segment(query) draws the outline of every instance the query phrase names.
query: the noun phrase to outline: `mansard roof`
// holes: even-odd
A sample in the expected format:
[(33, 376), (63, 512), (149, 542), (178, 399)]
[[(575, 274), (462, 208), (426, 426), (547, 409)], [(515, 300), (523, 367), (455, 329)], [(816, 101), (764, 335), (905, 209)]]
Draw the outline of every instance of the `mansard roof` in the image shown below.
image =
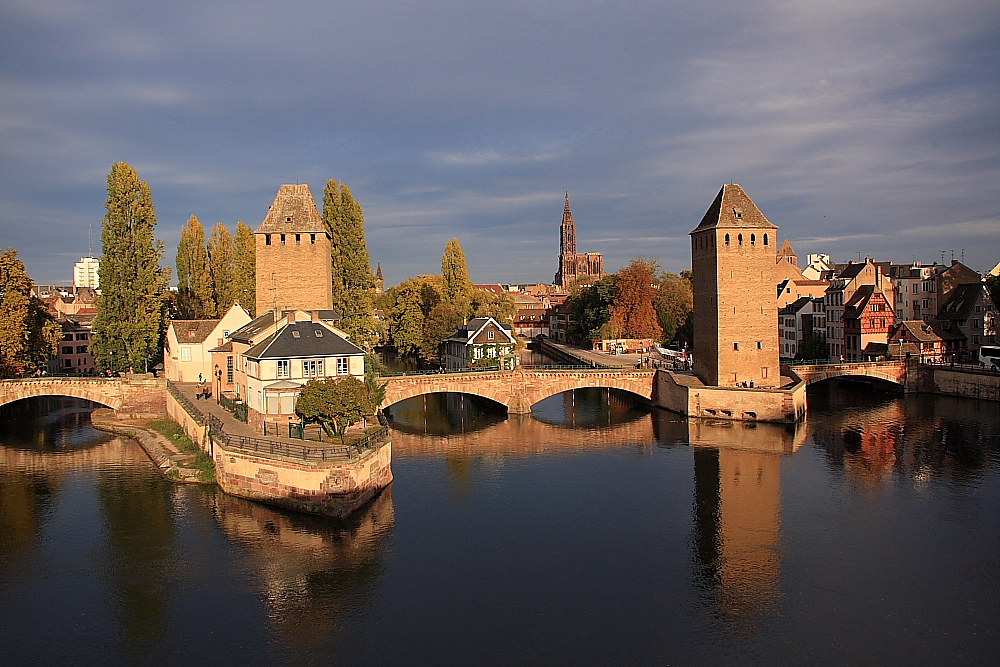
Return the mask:
[(349, 355), (364, 355), (364, 350), (343, 338), (321, 323), (309, 321), (301, 321), (286, 326), (247, 350), (244, 355), (249, 358), (257, 359), (278, 358), (322, 357)]
[(986, 290), (984, 283), (968, 283), (957, 285), (951, 293), (947, 301), (940, 307), (939, 319), (960, 320), (967, 319), (972, 313), (974, 306)]
[(720, 191), (698, 226), (694, 229), (692, 233), (714, 228), (750, 228), (777, 229), (777, 227), (766, 218), (740, 186), (736, 184), (725, 184)]
[[(230, 339), (247, 344), (253, 345), (253, 338), (270, 327), (275, 324), (274, 311), (266, 311), (238, 329), (230, 334)], [(332, 310), (317, 310), (319, 320), (326, 322), (338, 322), (343, 319), (338, 313)], [(281, 314), (282, 318), (292, 311), (290, 310), (284, 310)]]
[(256, 229), (254, 233), (328, 233), (326, 229), (308, 185), (304, 184), (282, 184), (279, 189), (275, 199), (261, 225)]

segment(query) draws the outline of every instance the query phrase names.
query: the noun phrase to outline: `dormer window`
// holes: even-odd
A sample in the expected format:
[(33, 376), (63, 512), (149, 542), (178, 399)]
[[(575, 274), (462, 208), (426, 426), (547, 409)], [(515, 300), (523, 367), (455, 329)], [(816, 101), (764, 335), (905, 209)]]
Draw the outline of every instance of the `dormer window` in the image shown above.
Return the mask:
[(291, 216), (287, 216), (285, 220), (286, 223), (290, 223), (292, 222), (292, 218)]
[(292, 331), (291, 333), (292, 337), (297, 339), (300, 338), (300, 332), (298, 331)]
[(319, 329), (316, 329), (315, 331), (315, 335), (318, 339), (319, 338), (323, 337), (323, 331)]
[(740, 219), (742, 218), (742, 210), (738, 208), (734, 208), (733, 211), (735, 218)]

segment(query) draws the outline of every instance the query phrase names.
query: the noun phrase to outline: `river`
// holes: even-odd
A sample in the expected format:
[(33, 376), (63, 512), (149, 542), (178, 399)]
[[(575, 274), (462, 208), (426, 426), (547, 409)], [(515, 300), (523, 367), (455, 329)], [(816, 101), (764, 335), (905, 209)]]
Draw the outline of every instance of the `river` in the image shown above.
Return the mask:
[(671, 413), (643, 409), (615, 391), (581, 389), (538, 403), (533, 417), (506, 418), (485, 400), (452, 394), (417, 398), (392, 407), (394, 484), (346, 526), (225, 496), (213, 488), (167, 484), (135, 443), (94, 430), (88, 422), (92, 404), (70, 398), (34, 398), (1, 408), (0, 425), (0, 639), (5, 665), (384, 665), (388, 664), (925, 665), (993, 665), (1000, 650), (1000, 433), (997, 404), (944, 397), (888, 395), (831, 381), (811, 388), (808, 422), (797, 427), (689, 422)]

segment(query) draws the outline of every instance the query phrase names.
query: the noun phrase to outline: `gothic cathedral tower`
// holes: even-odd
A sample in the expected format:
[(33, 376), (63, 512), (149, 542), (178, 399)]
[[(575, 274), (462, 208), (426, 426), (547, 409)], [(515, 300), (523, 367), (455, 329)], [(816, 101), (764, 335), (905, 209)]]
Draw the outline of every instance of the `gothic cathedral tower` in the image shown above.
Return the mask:
[(774, 272), (775, 260), (774, 244), (777, 226), (768, 221), (739, 185), (730, 184), (723, 186), (699, 225), (691, 232), (694, 309), (694, 374), (709, 386), (730, 386), (753, 381), (757, 387), (777, 387), (781, 385), (780, 374)]
[(322, 220), (308, 185), (286, 185), (281, 185), (263, 223), (255, 230), (256, 244), (256, 300), (258, 314), (270, 310), (332, 310), (332, 275), (331, 238)]
[(576, 247), (576, 233), (567, 190), (566, 195), (562, 222), (560, 228), (560, 250), (559, 265), (554, 281), (555, 285), (568, 286), (576, 277), (577, 272)]

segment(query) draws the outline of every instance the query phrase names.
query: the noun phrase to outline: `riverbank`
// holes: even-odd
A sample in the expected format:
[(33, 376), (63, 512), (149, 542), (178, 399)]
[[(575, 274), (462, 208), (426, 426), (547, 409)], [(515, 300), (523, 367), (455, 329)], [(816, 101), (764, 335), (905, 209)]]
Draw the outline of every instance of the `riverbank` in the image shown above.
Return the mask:
[[(131, 438), (138, 443), (163, 477), (172, 482), (179, 483), (216, 485), (214, 470), (208, 472), (204, 466), (197, 465), (199, 457), (198, 453), (186, 452), (163, 434), (150, 427), (148, 420), (119, 420), (112, 409), (95, 409), (91, 414), (91, 423), (95, 429)], [(177, 424), (178, 432), (183, 433)]]

